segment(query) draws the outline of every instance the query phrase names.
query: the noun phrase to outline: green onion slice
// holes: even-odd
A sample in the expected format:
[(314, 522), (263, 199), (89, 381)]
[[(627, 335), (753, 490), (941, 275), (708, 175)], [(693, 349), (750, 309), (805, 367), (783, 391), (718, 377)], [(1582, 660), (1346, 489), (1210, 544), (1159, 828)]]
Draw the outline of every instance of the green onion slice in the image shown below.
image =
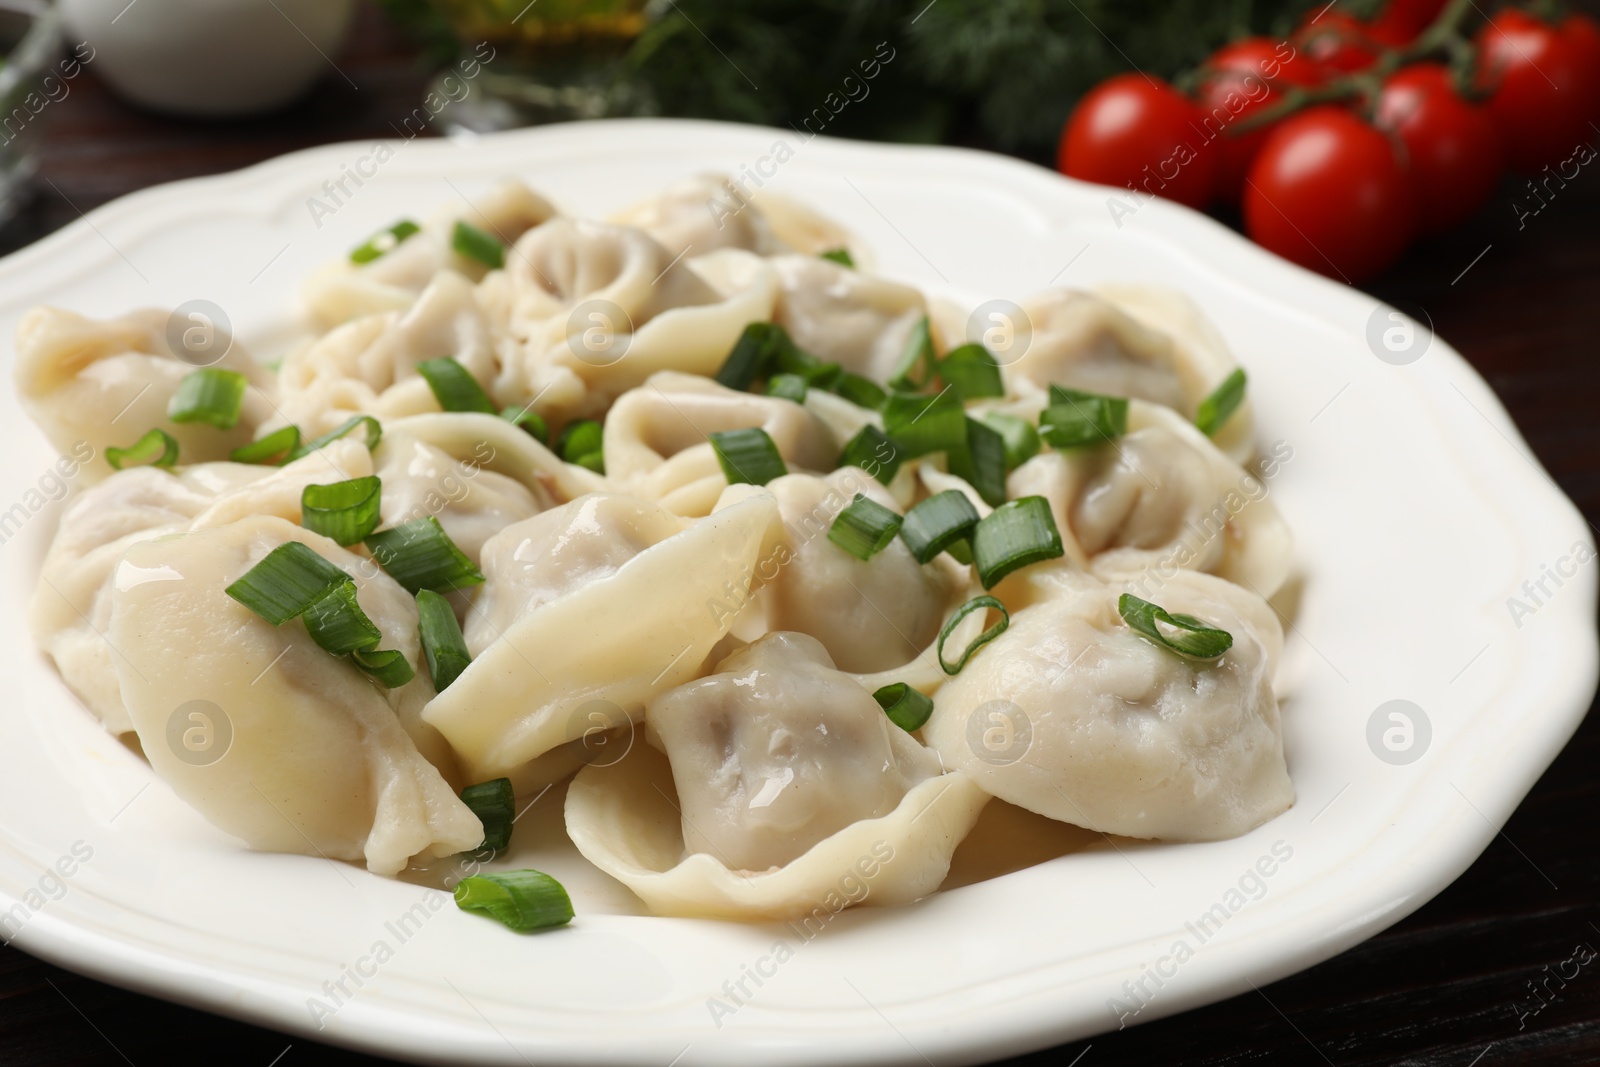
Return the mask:
[(900, 393), (890, 394), (883, 407), (884, 431), (899, 444), (908, 459), (931, 453), (963, 448), (967, 439), (966, 419), (960, 396), (951, 389), (934, 396)]
[(374, 650), (384, 635), (359, 606), (355, 581), (347, 577), (345, 581), (333, 587), (306, 609), (302, 617), (307, 630), (319, 647), (335, 655), (342, 655), (361, 650)]
[(411, 593), (426, 589), (443, 592), (481, 584), (485, 580), (481, 570), (452, 542), (435, 516), (426, 516), (371, 535), (365, 539), (365, 544), (379, 564), (398, 582)]
[(300, 431), (296, 425), (288, 425), (251, 443), (233, 450), (229, 458), (234, 462), (263, 465), (282, 465), (294, 454), (300, 444)]
[(887, 382), (892, 389), (907, 391), (914, 391), (926, 385), (933, 372), (936, 356), (931, 339), (928, 316), (922, 316), (913, 327), (899, 361)]
[(161, 429), (152, 429), (127, 448), (108, 446), (105, 450), (105, 458), (114, 471), (136, 466), (151, 466), (169, 469), (176, 464), (179, 453), (178, 441)]
[(972, 549), (981, 583), (987, 591), (1013, 571), (1031, 564), (1064, 556), (1063, 542), (1047, 501), (1043, 496), (1027, 496), (1001, 505), (977, 524), (972, 536)]
[[(1009, 614), (1001, 602), (992, 596), (983, 595), (975, 598), (962, 605), (945, 624), (940, 633), (936, 650), (940, 665), (946, 674), (953, 676), (959, 674), (971, 658), (980, 648), (1001, 635), (1009, 627)], [(991, 608), (999, 612), (1001, 617), (997, 623), (983, 631), (963, 652), (953, 666), (946, 658), (944, 650), (945, 643), (962, 620), (975, 611), (983, 611)]]
[(380, 479), (373, 475), (335, 483), (307, 485), (302, 492), (302, 526), (332, 539), (343, 547), (364, 540), (378, 525), (382, 488)]
[(368, 263), (381, 257), (407, 239), (420, 231), (420, 227), (412, 220), (401, 220), (392, 226), (379, 232), (362, 245), (351, 251), (349, 260), (358, 265)]
[(961, 539), (948, 546), (946, 552), (954, 559), (963, 565), (971, 565), (973, 561), (970, 539)]
[(179, 424), (204, 423), (220, 429), (231, 429), (238, 423), (249, 379), (239, 372), (220, 368), (204, 368), (186, 375), (180, 382), (168, 405), (168, 418)]
[(708, 435), (719, 463), (729, 483), (763, 485), (787, 473), (787, 468), (775, 444), (765, 430), (758, 427), (725, 431), (715, 431)]
[(500, 412), (500, 417), (520, 427), (542, 444), (548, 445), (549, 441), (548, 425), (541, 415), (525, 407), (508, 406)]
[(504, 266), (504, 246), (496, 237), (459, 219), (454, 226), (452, 234), (452, 249), (457, 253), (493, 269), (498, 269)]
[(858, 406), (872, 410), (879, 410), (889, 395), (883, 388), (869, 378), (843, 371), (831, 387), (831, 391), (848, 401)]
[(1118, 598), (1118, 610), (1125, 622), (1134, 630), (1158, 644), (1184, 657), (1199, 660), (1211, 660), (1221, 656), (1232, 647), (1233, 637), (1229, 632), (1213, 627), (1201, 620), (1185, 614), (1172, 614), (1157, 605), (1125, 593)]
[(997, 412), (992, 412), (978, 417), (980, 421), (1001, 435), (1003, 444), (1007, 469), (1013, 470), (1040, 452), (1041, 444), (1038, 432), (1028, 420), (1018, 416)]
[(855, 266), (852, 255), (847, 248), (841, 247), (822, 252), (819, 258), (830, 261), (853, 270)]
[(454, 888), (454, 897), (461, 910), (487, 915), (515, 931), (526, 932), (566, 925), (574, 915), (569, 897), (560, 883), (550, 876), (535, 870), (524, 870), (490, 873), (464, 878)]
[(421, 646), (436, 691), (443, 692), (465, 669), (471, 661), (460, 626), (448, 601), (440, 593), (424, 589), (416, 592)]
[(228, 595), (273, 625), (280, 625), (302, 614), (331, 590), (352, 579), (347, 573), (300, 541), (289, 541), (277, 547), (225, 590)]
[(999, 366), (994, 356), (981, 343), (968, 343), (951, 350), (939, 364), (940, 379), (958, 390), (965, 399), (992, 397), (1003, 397), (1005, 393)]
[(1123, 435), (1126, 431), (1129, 401), (1125, 398), (1098, 395), (1051, 385), (1050, 390), (1050, 404), (1040, 415), (1040, 436), (1054, 448), (1061, 450), (1105, 443)]
[(375, 449), (381, 438), (383, 428), (375, 418), (365, 415), (357, 415), (351, 417), (333, 430), (317, 438), (299, 445), (290, 455), (291, 460), (300, 458), (323, 448), (344, 437), (358, 428), (364, 428), (368, 450)]
[(499, 851), (508, 847), (515, 817), (515, 801), (513, 787), (509, 778), (502, 777), (489, 781), (468, 786), (461, 791), (460, 798), (483, 824), (485, 836), (479, 850)]
[(899, 470), (904, 458), (896, 443), (875, 426), (868, 423), (846, 443), (836, 467), (856, 466), (865, 470), (883, 484), (888, 485)]
[(1214, 436), (1226, 423), (1242, 402), (1246, 392), (1247, 376), (1243, 368), (1238, 368), (1228, 375), (1220, 385), (1199, 404), (1194, 424), (1207, 436)]
[(767, 322), (752, 322), (746, 326), (715, 378), (720, 385), (739, 391), (747, 391), (755, 380), (765, 375), (770, 361), (770, 347), (773, 331), (779, 327)]
[(365, 672), (387, 688), (398, 688), (407, 684), (415, 677), (415, 669), (399, 650), (358, 650), (351, 653), (352, 661)]
[(452, 357), (442, 357), (418, 362), (416, 370), (427, 382), (442, 410), (448, 412), (468, 412), (496, 414), (497, 409), (483, 388), (467, 369)]
[(804, 403), (808, 389), (807, 379), (799, 374), (781, 373), (769, 378), (766, 391), (768, 396), (779, 397), (798, 403)]
[(903, 518), (899, 534), (919, 563), (926, 564), (955, 542), (967, 537), (979, 520), (978, 512), (965, 494), (958, 490), (946, 490), (921, 501), (909, 510)]
[(828, 534), (829, 540), (860, 560), (867, 560), (888, 546), (900, 530), (902, 519), (901, 515), (858, 492), (847, 507), (840, 512), (830, 527)]
[(875, 690), (873, 696), (893, 723), (909, 733), (921, 728), (931, 715), (934, 705), (930, 697), (900, 681)]
[(982, 499), (992, 507), (998, 506), (1006, 501), (1006, 483), (1007, 467), (1004, 441), (1000, 434), (984, 423), (969, 417), (966, 421), (967, 439), (964, 447), (950, 450), (947, 454), (949, 471), (972, 485)]
[(576, 420), (566, 426), (557, 439), (554, 451), (566, 461), (603, 473), (603, 429), (601, 424), (593, 419)]

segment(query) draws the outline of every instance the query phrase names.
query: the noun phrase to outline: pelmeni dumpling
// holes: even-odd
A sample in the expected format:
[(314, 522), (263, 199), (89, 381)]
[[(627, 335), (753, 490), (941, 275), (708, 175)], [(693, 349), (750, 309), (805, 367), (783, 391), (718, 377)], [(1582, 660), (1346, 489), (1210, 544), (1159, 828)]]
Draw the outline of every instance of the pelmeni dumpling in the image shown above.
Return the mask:
[(451, 245), (456, 221), (463, 221), (510, 245), (529, 229), (556, 215), (556, 210), (548, 201), (518, 181), (508, 179), (470, 202), (453, 203), (430, 218), (418, 232), (378, 258), (362, 265), (353, 263), (345, 256), (313, 273), (302, 288), (302, 298), (309, 318), (319, 332), (363, 316), (406, 310), (442, 270), (455, 272), (475, 281), (483, 277), (487, 268), (476, 260), (458, 254)]
[(1048, 500), (1069, 559), (1104, 575), (1153, 569), (1168, 572), (1181, 568), (1215, 574), (1249, 587), (1266, 598), (1274, 594), (1288, 578), (1293, 540), (1262, 480), (1221, 453), (1205, 435), (1171, 409), (1134, 400), (1129, 405), (1128, 432), (1117, 440), (1095, 447), (1043, 452), (1016, 469), (1007, 480), (1011, 497), (1042, 495)]
[(916, 289), (854, 270), (818, 257), (793, 255), (772, 259), (781, 285), (773, 320), (783, 326), (801, 349), (825, 361), (839, 362), (846, 370), (881, 382), (893, 377), (916, 323), (928, 313), (922, 294)]
[[(949, 766), (963, 770), (992, 795), (1052, 818), (1111, 834), (1171, 840), (1214, 840), (1240, 835), (1287, 809), (1295, 799), (1284, 759), (1279, 710), (1271, 683), (1282, 636), (1276, 617), (1261, 598), (1220, 578), (1183, 570), (1163, 580), (1102, 582), (1063, 563), (1027, 569), (1030, 603), (1011, 614), (1010, 626), (935, 694), (935, 709), (922, 734)], [(1176, 614), (1188, 614), (1232, 634), (1233, 647), (1216, 661), (1189, 660), (1133, 631), (1118, 614), (1118, 597), (1127, 591)]]
[[(794, 201), (762, 187), (760, 179), (744, 173), (739, 183), (727, 175), (707, 173), (680, 180), (655, 197), (635, 204), (612, 217), (612, 222), (644, 229), (672, 255), (702, 255), (722, 248), (736, 248), (767, 256), (790, 252), (814, 255), (852, 245), (846, 230)], [(780, 144), (775, 154), (781, 162), (788, 148)]]
[[(178, 441), (181, 463), (225, 460), (234, 449), (252, 441), (257, 428), (275, 416), (270, 395), (276, 390), (270, 373), (255, 362), (239, 344), (205, 320), (173, 322), (170, 313), (149, 309), (102, 322), (51, 307), (36, 307), (24, 315), (17, 328), (15, 381), (25, 409), (60, 453), (78, 453), (86, 442), (97, 458), (82, 469), (84, 478), (95, 481), (112, 470), (100, 457), (108, 446), (127, 447), (153, 428), (163, 429)], [(242, 373), (249, 380), (238, 424), (226, 431), (204, 423), (174, 423), (167, 417), (168, 406), (183, 379), (205, 365)], [(192, 334), (194, 348), (177, 355), (168, 337), (174, 330), (182, 340)]]
[(961, 593), (967, 584), (966, 570), (944, 554), (927, 566), (919, 564), (899, 538), (863, 562), (827, 539), (836, 516), (860, 494), (898, 513), (896, 501), (877, 481), (858, 468), (848, 466), (824, 477), (795, 473), (775, 479), (766, 486), (776, 496), (785, 534), (782, 547), (764, 562), (762, 577), (766, 579), (757, 601), (764, 611), (766, 629), (804, 633), (819, 642), (840, 670), (865, 675), (901, 667), (930, 649), (952, 604), (952, 595)]
[[(824, 898), (847, 880), (863, 891), (851, 902), (899, 903), (932, 893), (948, 870), (950, 856), (977, 816), (986, 799), (963, 775), (942, 775), (939, 760), (886, 717), (870, 694), (848, 675), (836, 671), (821, 644), (802, 634), (773, 633), (725, 660), (712, 676), (677, 687), (653, 699), (646, 712), (650, 737), (666, 755), (671, 771), (663, 776), (660, 758), (641, 746), (612, 768), (587, 767), (569, 789), (566, 812), (569, 836), (589, 860), (627, 885), (657, 914), (766, 918), (799, 917), (826, 906)], [(675, 786), (680, 817), (673, 818), (671, 791)]]
[[(719, 511), (659, 539), (677, 520), (653, 507), (590, 506), (586, 497), (508, 529), (484, 547), (487, 585), (509, 580), (515, 588), (485, 590), (484, 610), (468, 615), (469, 648), (480, 648), (469, 667), (424, 711), (424, 718), (445, 734), (475, 782), (507, 774), (548, 751), (584, 736), (593, 724), (584, 707), (601, 700), (619, 717), (638, 718), (650, 697), (693, 676), (732, 623), (731, 614), (712, 610), (714, 601), (732, 595), (747, 600), (761, 552), (777, 523), (776, 500), (763, 490), (743, 486), (730, 488)], [(549, 548), (546, 560), (516, 558), (524, 536)], [(500, 632), (486, 644), (481, 625)], [(612, 544), (576, 545), (582, 539), (603, 539)], [(643, 550), (625, 559), (633, 545), (648, 542)]]
[(770, 319), (777, 283), (771, 267), (758, 255), (730, 249), (693, 259), (675, 260), (643, 230), (557, 218), (526, 234), (507, 263), (509, 339), (502, 347), (502, 369), (494, 390), (503, 403), (527, 402), (559, 419), (600, 414), (619, 394), (640, 384), (657, 371), (673, 370), (700, 375), (715, 375), (748, 323)]
[(417, 644), (415, 606), (408, 593), (383, 574), (361, 575), (361, 559), (329, 540), (276, 517), (259, 517), (129, 547), (115, 573), (108, 638), (122, 653), (115, 666), (124, 702), (152, 767), (181, 797), (214, 824), (257, 848), (363, 861), (376, 874), (397, 874), (413, 857), (444, 855), (474, 848), (483, 841), (483, 826), (432, 764), (419, 753), (382, 690), (346, 658), (334, 657), (317, 646), (298, 620), (276, 628), (227, 595), (225, 588), (282, 543), (299, 540), (356, 578), (360, 605), (384, 634), (381, 647), (399, 649), (426, 676)]
[(697, 375), (661, 372), (616, 400), (604, 424), (604, 459), (608, 478), (618, 489), (656, 502), (680, 515), (706, 515), (728, 483), (708, 438), (712, 432), (758, 427), (766, 431), (789, 467), (810, 470), (831, 469), (843, 446), (811, 409), (788, 400), (733, 390)]
[(82, 492), (67, 508), (41, 569), (40, 579), (29, 608), (29, 623), (36, 642), (52, 658), (66, 683), (113, 734), (134, 730), (119, 692), (114, 663), (121, 651), (107, 637), (113, 592), (112, 576), (126, 549), (137, 543), (186, 531), (197, 525), (217, 526), (253, 515), (274, 515), (292, 521), (300, 520), (300, 498), (305, 486), (372, 474), (370, 455), (361, 442), (345, 438), (280, 469), (224, 462), (197, 465), (171, 472), (149, 467), (129, 468)]

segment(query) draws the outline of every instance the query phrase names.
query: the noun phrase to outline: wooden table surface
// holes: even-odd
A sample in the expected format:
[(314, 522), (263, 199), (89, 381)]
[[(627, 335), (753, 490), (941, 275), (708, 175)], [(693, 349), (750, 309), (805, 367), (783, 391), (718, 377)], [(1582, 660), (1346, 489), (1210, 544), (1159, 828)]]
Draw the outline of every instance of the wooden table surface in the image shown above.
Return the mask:
[[(1110, 1065), (1403, 1064), (1409, 1067), (1497, 1067), (1508, 1064), (1575, 1065), (1600, 1063), (1600, 963), (1589, 964), (1537, 1013), (1529, 986), (1584, 944), (1600, 949), (1600, 786), (1600, 725), (1592, 715), (1482, 857), (1447, 891), (1389, 930), (1312, 970), (1222, 1003), (1014, 1062)], [(1370, 290), (1386, 300), (1421, 305), (1443, 335), (1485, 376), (1507, 406), (1545, 468), (1595, 523), (1600, 514), (1600, 171), (1591, 166), (1520, 227), (1512, 206), (1520, 190), (1509, 179), (1483, 216), (1460, 232), (1417, 249)], [(334, 75), (286, 114), (244, 122), (191, 123), (142, 113), (115, 99), (89, 72), (47, 115), (39, 196), (0, 231), (0, 252), (12, 251), (117, 196), (158, 182), (227, 171), (313, 144), (392, 135), (389, 124), (413, 109), (427, 75), (412, 51), (371, 9), (362, 9), (353, 43), (338, 64), (359, 90)], [(61, 971), (13, 947), (0, 952), (0, 1064), (144, 1065), (185, 1060), (282, 1067), (383, 1062), (168, 1004)]]

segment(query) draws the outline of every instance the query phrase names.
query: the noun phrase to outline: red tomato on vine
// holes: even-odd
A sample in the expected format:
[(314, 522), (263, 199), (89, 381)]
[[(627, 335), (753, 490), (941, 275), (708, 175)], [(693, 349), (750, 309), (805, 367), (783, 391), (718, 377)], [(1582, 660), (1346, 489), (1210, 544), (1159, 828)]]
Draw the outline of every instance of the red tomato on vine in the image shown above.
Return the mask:
[(1058, 149), (1058, 169), (1067, 176), (1109, 185), (1132, 188), (1168, 198), (1199, 209), (1209, 202), (1214, 184), (1216, 153), (1204, 151), (1200, 110), (1165, 81), (1137, 73), (1114, 76), (1087, 93), (1069, 118)]
[(1398, 70), (1385, 82), (1378, 99), (1376, 125), (1399, 138), (1406, 150), (1406, 168), (1415, 197), (1419, 228), (1428, 234), (1444, 231), (1473, 216), (1495, 189), (1501, 172), (1502, 152), (1495, 122), (1483, 107), (1468, 102), (1457, 92), (1450, 69), (1438, 63), (1420, 63)]
[(1577, 24), (1566, 33), (1520, 10), (1509, 7), (1496, 13), (1475, 35), (1478, 53), (1473, 87), (1488, 94), (1486, 106), (1501, 134), (1508, 162), (1513, 169), (1531, 173), (1569, 158), (1592, 131), (1589, 127), (1600, 88), (1600, 69), (1584, 63), (1593, 57), (1592, 25)]
[(1263, 109), (1278, 102), (1289, 87), (1310, 87), (1321, 83), (1326, 75), (1289, 43), (1265, 37), (1249, 37), (1222, 47), (1207, 60), (1195, 97), (1203, 113), (1202, 121), (1208, 134), (1214, 137), (1211, 150), (1217, 154), (1217, 197), (1229, 203), (1237, 202), (1248, 167), (1275, 125), (1239, 133), (1237, 128)]

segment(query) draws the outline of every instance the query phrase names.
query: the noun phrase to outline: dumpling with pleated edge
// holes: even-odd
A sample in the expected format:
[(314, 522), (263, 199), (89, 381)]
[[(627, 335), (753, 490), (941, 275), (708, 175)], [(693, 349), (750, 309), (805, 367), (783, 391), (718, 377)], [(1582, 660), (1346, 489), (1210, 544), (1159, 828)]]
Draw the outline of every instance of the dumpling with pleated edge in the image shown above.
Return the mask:
[(828, 916), (851, 904), (902, 904), (933, 892), (946, 875), (951, 857), (988, 798), (962, 773), (943, 774), (938, 758), (888, 719), (873, 697), (848, 675), (834, 669), (825, 649), (806, 635), (777, 632), (731, 655), (709, 676), (656, 696), (646, 711), (649, 740), (610, 766), (585, 767), (569, 789), (566, 805), (567, 832), (587, 859), (628, 886), (657, 914), (760, 920)]
[(726, 174), (705, 173), (678, 180), (654, 197), (636, 203), (611, 217), (610, 222), (643, 229), (673, 255), (702, 255), (724, 248), (736, 248), (767, 256), (796, 252), (814, 255), (853, 245), (848, 232), (809, 208), (746, 177), (742, 185)]
[[(996, 589), (1011, 610), (1010, 625), (937, 692), (923, 735), (949, 766), (963, 770), (992, 795), (1043, 815), (1105, 833), (1164, 840), (1203, 841), (1237, 837), (1286, 810), (1295, 800), (1284, 753), (1280, 713), (1272, 682), (1282, 642), (1279, 619), (1263, 599), (1215, 576), (1183, 570), (1164, 580), (1153, 575), (1104, 581), (1061, 561), (1020, 570)], [(1232, 646), (1217, 659), (1189, 659), (1132, 629), (1117, 610), (1121, 594), (1130, 593), (1176, 615), (1188, 615), (1232, 635)]]
[(928, 314), (927, 304), (918, 289), (816, 257), (791, 255), (772, 259), (780, 285), (774, 321), (783, 326), (799, 348), (824, 361), (839, 363), (845, 370), (883, 383), (894, 376), (919, 321)]
[(418, 643), (416, 606), (410, 595), (382, 573), (364, 572), (362, 558), (281, 518), (260, 517), (130, 546), (116, 569), (108, 638), (121, 653), (114, 663), (124, 702), (152, 768), (187, 802), (214, 824), (256, 848), (364, 862), (376, 874), (395, 874), (414, 857), (439, 856), (476, 848), (483, 840), (482, 824), (409, 737), (386, 693), (347, 657), (335, 657), (317, 646), (298, 619), (276, 627), (227, 595), (227, 587), (280, 545), (297, 540), (354, 578), (360, 606), (382, 633), (381, 648), (398, 650), (419, 673), (411, 684), (429, 689)]

